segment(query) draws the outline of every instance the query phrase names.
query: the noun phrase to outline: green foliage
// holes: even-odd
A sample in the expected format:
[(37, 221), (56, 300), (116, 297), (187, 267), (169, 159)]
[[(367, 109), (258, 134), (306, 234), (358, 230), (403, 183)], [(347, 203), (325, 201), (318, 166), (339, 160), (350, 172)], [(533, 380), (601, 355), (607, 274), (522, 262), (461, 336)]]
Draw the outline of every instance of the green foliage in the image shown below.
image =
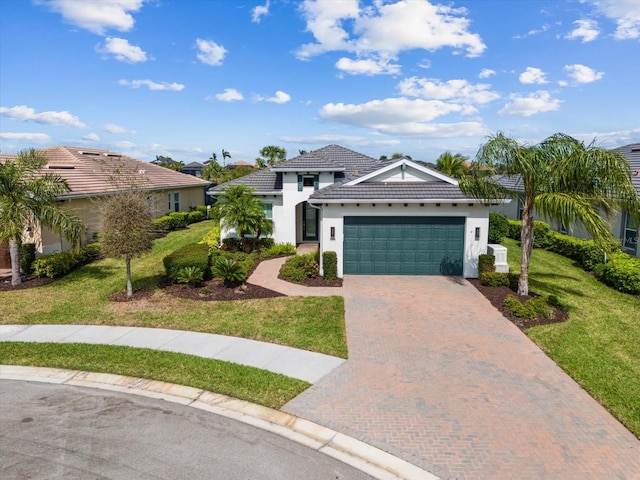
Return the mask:
[(186, 216), (187, 218), (187, 224), (191, 224), (200, 222), (206, 220), (206, 208), (204, 212), (200, 210), (194, 210), (189, 212), (188, 211)]
[(214, 263), (213, 270), (214, 276), (223, 280), (226, 286), (235, 286), (245, 281), (247, 277), (247, 273), (242, 264), (235, 260), (228, 258), (220, 258)]
[(103, 258), (101, 247), (101, 244), (98, 242), (94, 242), (81, 247), (80, 251), (81, 251), (84, 258), (84, 263), (92, 262)]
[(509, 274), (505, 273), (498, 272), (492, 271), (482, 271), (479, 275), (480, 282), (486, 286), (492, 287), (505, 286), (509, 287), (510, 285)]
[(595, 275), (603, 282), (619, 291), (635, 295), (640, 294), (640, 259), (632, 258), (627, 253), (617, 253), (612, 255), (607, 264), (598, 265), (595, 269)]
[(508, 218), (504, 215), (497, 213), (490, 212), (489, 215), (489, 222), (488, 239), (489, 243), (494, 244), (499, 244), (503, 241), (504, 237), (508, 236), (510, 231), (510, 227)]
[(185, 283), (194, 286), (200, 284), (203, 280), (204, 275), (204, 271), (200, 267), (194, 266), (186, 266), (178, 270), (175, 278), (177, 283)]
[(337, 253), (333, 251), (326, 251), (322, 253), (323, 259), (323, 268), (324, 278), (327, 280), (333, 280), (337, 278), (338, 271), (337, 258)]
[(233, 260), (241, 265), (245, 272), (248, 274), (248, 272), (252, 271), (256, 264), (256, 260), (257, 254), (255, 253), (235, 252), (231, 252), (223, 250), (215, 250), (211, 252), (211, 265), (215, 265), (216, 262), (221, 259), (228, 259)]
[(454, 178), (459, 179), (469, 174), (469, 168), (467, 163), (468, 157), (462, 155), (458, 153), (454, 155), (449, 152), (445, 152), (439, 156), (436, 163), (437, 170)]
[(200, 206), (194, 210), (189, 212), (170, 212), (169, 214), (153, 219), (154, 231), (165, 234), (171, 231), (186, 227), (190, 224), (197, 223), (206, 220), (206, 207)]
[[(548, 244), (546, 249), (577, 261), (587, 271), (593, 271), (598, 265), (603, 264), (606, 256), (602, 246), (591, 240), (581, 239), (556, 232), (550, 232), (548, 239)], [(617, 243), (611, 243), (608, 248), (612, 252), (621, 251), (621, 246)]]
[(23, 273), (29, 276), (32, 272), (32, 265), (36, 258), (36, 245), (33, 243), (24, 243), (20, 245), (20, 267)]
[[(540, 221), (533, 221), (533, 228), (534, 235), (533, 248), (546, 248), (549, 244), (550, 241), (549, 236), (553, 233), (548, 223)], [(507, 236), (517, 240), (521, 240), (522, 220), (508, 220), (509, 228)]]
[(297, 250), (294, 244), (288, 243), (282, 243), (278, 244), (275, 244), (268, 248), (261, 251), (259, 256), (262, 258), (268, 258), (286, 255), (296, 255)]
[(286, 160), (286, 151), (283, 147), (276, 146), (270, 145), (272, 146), (266, 146), (261, 149), (259, 153), (260, 153), (261, 157), (256, 158), (256, 166), (260, 169), (271, 167)]
[(508, 219), (508, 230), (507, 237), (511, 238), (515, 240), (521, 240), (522, 220), (516, 220)]
[(210, 251), (220, 248), (220, 226), (216, 226), (210, 230), (203, 238), (199, 243), (205, 244), (209, 247)]
[(555, 309), (551, 305), (548, 298), (542, 297), (544, 296), (540, 296), (531, 299), (526, 302), (526, 305), (531, 306), (536, 313), (536, 315), (547, 319), (552, 319), (555, 315)]
[(153, 234), (152, 213), (145, 194), (133, 190), (129, 190), (107, 197), (101, 205), (101, 222), (100, 241), (103, 254), (109, 258), (121, 258), (128, 260), (138, 257), (151, 250), (153, 242)]
[(178, 277), (180, 271), (186, 267), (195, 267), (203, 272), (203, 278), (210, 278), (210, 270), (209, 247), (205, 244), (195, 244), (189, 244), (164, 257), (163, 262), (165, 269), (166, 276), (171, 282), (175, 283), (179, 282)]
[(297, 255), (293, 256), (286, 261), (281, 268), (280, 275), (286, 280), (299, 283), (308, 278), (316, 278), (319, 273), (319, 267), (317, 259), (317, 253), (310, 253), (302, 255)]
[[(539, 317), (549, 319), (553, 318), (555, 314), (555, 310), (548, 299), (542, 296), (533, 298), (528, 300), (523, 304), (518, 297), (514, 295), (508, 295), (503, 302), (503, 307), (511, 312), (515, 317), (527, 319), (533, 319)], [(557, 298), (555, 300), (557, 303)]]
[(478, 258), (478, 273), (489, 272), (495, 272), (495, 256), (490, 254), (481, 254)]
[(42, 255), (33, 262), (33, 275), (40, 278), (54, 278), (62, 276), (72, 271), (74, 267), (78, 265), (80, 258), (76, 253), (69, 251)]

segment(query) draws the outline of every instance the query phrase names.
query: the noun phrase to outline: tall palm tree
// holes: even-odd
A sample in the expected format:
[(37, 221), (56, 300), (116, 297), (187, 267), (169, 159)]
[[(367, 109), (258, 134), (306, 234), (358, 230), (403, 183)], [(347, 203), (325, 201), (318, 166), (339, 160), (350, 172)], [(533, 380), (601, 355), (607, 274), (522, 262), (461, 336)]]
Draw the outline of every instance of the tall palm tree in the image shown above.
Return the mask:
[(217, 201), (214, 207), (214, 212), (217, 218), (219, 218), (221, 227), (227, 229), (234, 229), (240, 238), (244, 249), (247, 245), (246, 238), (247, 235), (253, 235), (257, 238), (263, 234), (270, 235), (273, 231), (273, 225), (271, 220), (266, 219), (264, 211), (262, 207), (262, 202), (253, 194), (254, 190), (243, 184), (229, 186), (217, 195)]
[(83, 225), (79, 218), (70, 211), (59, 206), (58, 197), (70, 191), (68, 183), (58, 175), (40, 172), (48, 162), (44, 153), (31, 149), (20, 151), (15, 159), (9, 159), (0, 164), (0, 242), (8, 240), (9, 244), (12, 272), (11, 285), (15, 286), (21, 284), (19, 254), (19, 247), (24, 230), (34, 230), (40, 225), (61, 233), (71, 242), (75, 244), (79, 241), (83, 232)]
[(437, 170), (458, 180), (469, 173), (469, 169), (466, 163), (468, 158), (458, 153), (456, 154), (447, 151), (440, 155), (437, 160), (436, 165)]
[(610, 231), (606, 220), (619, 205), (630, 211), (634, 220), (640, 220), (640, 201), (631, 180), (627, 158), (617, 152), (596, 147), (593, 142), (587, 146), (572, 137), (559, 133), (555, 134), (536, 145), (525, 145), (499, 132), (482, 145), (477, 155), (478, 169), (473, 169), (473, 174), (462, 179), (460, 183), (462, 190), (476, 197), (490, 200), (504, 198), (513, 194), (491, 180), (480, 168), (495, 172), (499, 167), (505, 174), (516, 174), (521, 176), (524, 190), (520, 197), (523, 204), (521, 239), (521, 271), (518, 286), (518, 295), (528, 295), (528, 271), (534, 236), (533, 225), (533, 214), (534, 208), (544, 216), (567, 226), (580, 223), (605, 252), (609, 250), (610, 242), (615, 242), (615, 238)]
[(261, 149), (259, 153), (262, 156), (256, 159), (256, 165), (261, 169), (265, 168), (269, 166), (273, 166), (286, 160), (286, 150), (281, 147), (270, 145), (272, 146), (266, 146)]
[(224, 149), (222, 149), (223, 165), (224, 166), (226, 166), (226, 159), (231, 157), (230, 153)]

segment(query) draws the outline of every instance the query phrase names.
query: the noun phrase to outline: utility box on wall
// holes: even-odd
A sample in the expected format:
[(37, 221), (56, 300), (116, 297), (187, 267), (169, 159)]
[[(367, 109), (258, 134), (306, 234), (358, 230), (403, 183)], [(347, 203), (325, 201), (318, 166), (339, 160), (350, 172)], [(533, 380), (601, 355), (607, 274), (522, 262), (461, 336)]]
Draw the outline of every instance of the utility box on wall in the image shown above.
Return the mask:
[(507, 248), (499, 244), (487, 244), (487, 253), (495, 257), (495, 272), (508, 273), (509, 271), (509, 267), (507, 261)]

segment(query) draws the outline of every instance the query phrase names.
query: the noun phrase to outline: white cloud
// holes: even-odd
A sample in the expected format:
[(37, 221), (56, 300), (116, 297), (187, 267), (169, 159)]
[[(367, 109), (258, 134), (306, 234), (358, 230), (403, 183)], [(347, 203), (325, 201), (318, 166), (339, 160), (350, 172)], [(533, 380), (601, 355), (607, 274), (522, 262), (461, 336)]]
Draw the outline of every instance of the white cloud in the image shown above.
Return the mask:
[(257, 6), (252, 10), (252, 22), (256, 23), (260, 23), (262, 17), (268, 15), (269, 12), (270, 2), (271, 1), (267, 0), (266, 4)]
[(7, 132), (0, 132), (0, 139), (7, 140), (14, 140), (31, 142), (40, 144), (51, 143), (51, 138), (49, 135), (41, 133), (29, 133)]
[(255, 101), (260, 102), (265, 101), (279, 104), (283, 104), (288, 102), (292, 99), (290, 95), (282, 91), (276, 91), (275, 95), (271, 97), (264, 97), (259, 95), (255, 95), (254, 98)]
[(595, 81), (599, 80), (604, 76), (604, 72), (599, 72), (589, 67), (579, 64), (574, 64), (572, 65), (565, 65), (564, 69), (567, 73), (575, 82), (584, 84), (585, 83), (591, 83)]
[(52, 125), (61, 125), (70, 126), (78, 128), (86, 128), (86, 125), (80, 121), (78, 117), (71, 114), (67, 111), (48, 111), (36, 113), (34, 109), (25, 105), (21, 105), (9, 108), (0, 107), (0, 114), (17, 120), (26, 121), (33, 121), (37, 123)]
[(514, 38), (518, 39), (522, 39), (530, 36), (534, 36), (545, 32), (550, 28), (549, 24), (544, 24), (540, 28), (529, 30), (526, 34), (522, 35), (515, 35)]
[(479, 73), (478, 77), (482, 79), (487, 78), (488, 78), (491, 76), (496, 75), (496, 71), (491, 69), (485, 68)]
[(608, 18), (614, 20), (617, 25), (617, 27), (613, 37), (619, 40), (636, 39), (640, 38), (640, 2), (633, 0), (589, 0), (597, 9), (600, 12)]
[(107, 37), (104, 46), (100, 45), (95, 49), (100, 53), (113, 55), (117, 60), (130, 63), (146, 62), (147, 58), (146, 53), (140, 47), (129, 44), (128, 40), (115, 37)]
[(372, 58), (360, 60), (354, 60), (344, 57), (338, 60), (335, 67), (340, 70), (352, 75), (361, 74), (369, 75), (390, 74), (400, 74), (400, 65), (396, 64), (389, 64), (389, 60), (377, 60)]
[(582, 43), (586, 43), (595, 40), (599, 36), (600, 32), (597, 22), (593, 20), (586, 19), (584, 20), (579, 20), (572, 22), (577, 26), (575, 29), (565, 36), (565, 38), (570, 39), (582, 39)]
[(500, 98), (500, 94), (490, 91), (490, 85), (486, 84), (471, 84), (467, 80), (459, 79), (450, 80), (445, 82), (435, 79), (429, 79), (413, 77), (401, 81), (398, 87), (402, 95), (428, 99), (443, 100), (448, 100), (454, 102), (461, 103), (484, 104)]
[(134, 13), (140, 10), (145, 0), (111, 0), (89, 1), (51, 0), (42, 0), (38, 3), (46, 5), (52, 10), (61, 14), (66, 22), (97, 34), (103, 35), (107, 29), (112, 29), (123, 31), (130, 31), (135, 23), (133, 17), (129, 12)]
[(236, 101), (240, 101), (244, 99), (244, 96), (240, 92), (233, 88), (226, 88), (222, 93), (218, 93), (213, 97), (207, 97), (207, 99), (212, 99), (214, 98), (221, 101), (229, 102)]
[(533, 67), (528, 67), (524, 72), (520, 74), (519, 79), (522, 84), (545, 84), (549, 82), (546, 79), (546, 75), (541, 69)]
[[(399, 52), (415, 49), (434, 51), (446, 47), (453, 48), (457, 53), (464, 52), (470, 57), (480, 56), (486, 48), (480, 36), (469, 31), (470, 22), (465, 16), (468, 10), (444, 5), (432, 5), (426, 0), (401, 0), (393, 3), (375, 2), (370, 6), (360, 6), (358, 0), (348, 0), (339, 2), (316, 0), (305, 0), (301, 7), (308, 31), (314, 35), (316, 41), (301, 46), (295, 54), (301, 59), (308, 59), (316, 55), (332, 51), (343, 51), (355, 54), (358, 58), (350, 63), (343, 61), (339, 65), (351, 69), (348, 73), (357, 73), (374, 74), (370, 63), (368, 69), (363, 62), (372, 59), (374, 63), (395, 61)], [(379, 73), (390, 73), (385, 69), (381, 69)], [(345, 26), (353, 25), (349, 32)]]
[(433, 119), (452, 113), (463, 114), (474, 113), (473, 107), (444, 102), (439, 100), (431, 100), (400, 98), (388, 98), (383, 100), (375, 100), (362, 104), (329, 103), (323, 106), (319, 112), (319, 116), (324, 120), (359, 127), (372, 129), (381, 134), (403, 136), (419, 136), (433, 138), (442, 138), (478, 135), (486, 135), (488, 131), (480, 122), (440, 123), (430, 123)]
[(197, 58), (202, 62), (208, 65), (215, 66), (221, 65), (227, 51), (223, 46), (219, 45), (213, 41), (200, 39), (196, 39), (196, 45), (199, 51)]
[(136, 133), (133, 131), (131, 131), (122, 126), (115, 124), (106, 124), (103, 126), (103, 130), (113, 134), (114, 134)]
[(100, 141), (100, 137), (95, 133), (91, 133), (89, 134), (82, 137), (82, 138), (89, 141), (95, 142)]
[(548, 91), (538, 91), (524, 97), (513, 93), (510, 97), (510, 102), (505, 105), (498, 113), (502, 115), (515, 115), (530, 116), (539, 113), (559, 110), (561, 102), (559, 99), (553, 99)]
[(177, 83), (172, 83), (164, 82), (158, 83), (147, 79), (141, 80), (134, 80), (130, 81), (122, 79), (117, 83), (124, 86), (129, 86), (136, 89), (142, 87), (140, 86), (145, 86), (149, 88), (149, 90), (156, 91), (161, 91), (165, 90), (172, 91), (180, 91), (184, 89), (185, 85)]

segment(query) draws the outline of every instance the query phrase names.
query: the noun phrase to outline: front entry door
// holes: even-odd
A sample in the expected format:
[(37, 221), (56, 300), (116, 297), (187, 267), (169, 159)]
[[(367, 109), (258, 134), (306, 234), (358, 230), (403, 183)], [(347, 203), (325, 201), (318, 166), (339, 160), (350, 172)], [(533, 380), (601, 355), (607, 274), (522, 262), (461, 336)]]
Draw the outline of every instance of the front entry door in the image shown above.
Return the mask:
[(319, 210), (313, 207), (306, 202), (304, 202), (302, 207), (303, 213), (303, 241), (318, 241), (318, 229), (319, 221), (318, 214)]

